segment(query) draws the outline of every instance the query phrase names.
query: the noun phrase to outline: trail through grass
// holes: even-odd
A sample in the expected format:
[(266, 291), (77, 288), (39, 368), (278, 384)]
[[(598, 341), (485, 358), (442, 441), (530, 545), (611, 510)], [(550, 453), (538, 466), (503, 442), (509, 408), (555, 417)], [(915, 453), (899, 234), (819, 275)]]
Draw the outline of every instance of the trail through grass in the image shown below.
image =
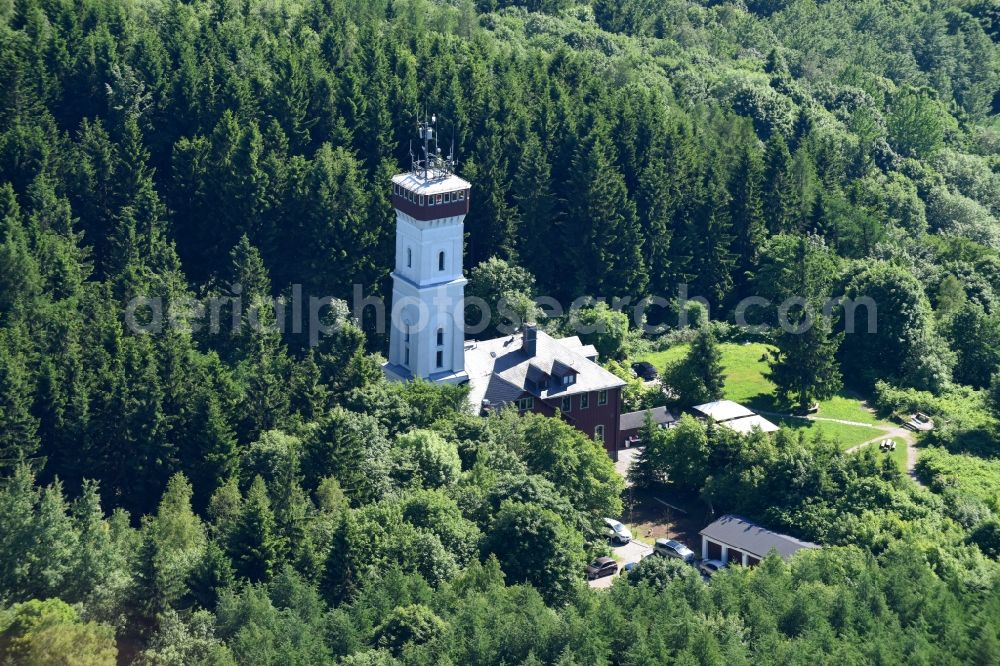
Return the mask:
[[(757, 411), (788, 413), (789, 406), (777, 404), (774, 394), (775, 386), (765, 375), (768, 370), (767, 356), (770, 346), (760, 343), (739, 344), (725, 343), (720, 345), (725, 376), (725, 398), (747, 405)], [(804, 419), (766, 416), (780, 425), (797, 430), (805, 430), (809, 433), (821, 432), (825, 435), (840, 442), (845, 449), (878, 436), (878, 430), (861, 426), (823, 421), (808, 421)], [(832, 398), (821, 402), (817, 417), (847, 421), (878, 426), (891, 426), (892, 424), (879, 419), (865, 407), (863, 400), (845, 391)], [(637, 355), (635, 360), (651, 362), (661, 373), (668, 363), (684, 357), (688, 351), (688, 345), (678, 345), (665, 350)]]

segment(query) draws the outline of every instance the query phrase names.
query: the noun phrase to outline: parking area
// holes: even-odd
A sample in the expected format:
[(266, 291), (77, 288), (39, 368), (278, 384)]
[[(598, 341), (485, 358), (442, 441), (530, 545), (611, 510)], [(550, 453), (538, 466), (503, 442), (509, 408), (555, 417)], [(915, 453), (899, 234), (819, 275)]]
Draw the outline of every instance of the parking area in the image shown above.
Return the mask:
[[(618, 562), (619, 566), (632, 562), (638, 562), (644, 557), (650, 555), (653, 551), (651, 546), (637, 541), (633, 539), (630, 543), (623, 545), (613, 547), (611, 556)], [(609, 576), (587, 582), (591, 587), (597, 589), (601, 589), (610, 587), (617, 576)]]
[(628, 472), (634, 460), (642, 450), (642, 447), (636, 447), (632, 448), (624, 448), (618, 450), (618, 459), (615, 463), (616, 470), (625, 480), (626, 486), (630, 485), (628, 478)]
[[(628, 472), (635, 459), (643, 451), (642, 447), (618, 449), (618, 459), (615, 464), (616, 470), (626, 480), (625, 510), (621, 520), (632, 532), (633, 538), (629, 544), (611, 547), (611, 555), (620, 566), (632, 562), (638, 562), (653, 552), (652, 544), (658, 537), (675, 539), (688, 546), (697, 554), (700, 549), (699, 529), (704, 523), (703, 516), (705, 509), (693, 498), (671, 496), (661, 489), (651, 492), (629, 487)], [(609, 588), (618, 575), (588, 581), (590, 587), (600, 589)]]

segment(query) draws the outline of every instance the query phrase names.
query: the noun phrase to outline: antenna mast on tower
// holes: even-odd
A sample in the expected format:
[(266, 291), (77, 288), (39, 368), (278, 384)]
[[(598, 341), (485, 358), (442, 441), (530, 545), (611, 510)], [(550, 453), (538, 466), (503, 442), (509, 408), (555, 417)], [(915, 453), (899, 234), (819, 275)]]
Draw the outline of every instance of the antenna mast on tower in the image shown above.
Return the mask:
[[(447, 176), (453, 173), (456, 162), (454, 158), (454, 137), (452, 141), (451, 151), (446, 158), (442, 157), (440, 148), (438, 144), (437, 118), (436, 114), (432, 114), (429, 121), (425, 113), (424, 120), (418, 123), (418, 133), (424, 145), (422, 160), (414, 160), (411, 152), (412, 172), (428, 180)], [(431, 141), (434, 141), (434, 150), (431, 149)]]

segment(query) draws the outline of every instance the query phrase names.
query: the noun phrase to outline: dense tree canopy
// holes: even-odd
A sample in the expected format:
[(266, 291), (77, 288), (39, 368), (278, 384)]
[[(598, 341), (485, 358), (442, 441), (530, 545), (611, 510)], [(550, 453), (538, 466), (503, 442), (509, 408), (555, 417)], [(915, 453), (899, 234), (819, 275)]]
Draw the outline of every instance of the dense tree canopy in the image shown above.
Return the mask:
[[(995, 663), (998, 658), (997, 505), (994, 494), (968, 492), (942, 462), (958, 451), (995, 456), (1000, 410), (1000, 132), (1000, 19), (989, 1), (703, 0), (149, 0), (6, 0), (0, 14), (0, 661), (25, 664), (604, 663)], [(538, 316), (532, 296), (596, 300), (542, 325), (597, 346), (601, 361), (628, 380), (627, 405), (647, 408), (665, 396), (629, 376), (628, 357), (639, 344), (690, 342), (690, 356), (669, 368), (665, 382), (683, 403), (722, 398), (725, 381), (717, 338), (741, 339), (748, 331), (720, 324), (746, 296), (873, 299), (877, 330), (852, 335), (868, 313), (841, 301), (804, 338), (757, 332), (777, 348), (772, 379), (801, 405), (832, 393), (841, 380), (888, 409), (950, 415), (926, 441), (939, 447), (918, 470), (931, 489), (917, 487), (890, 465), (790, 434), (744, 436), (685, 417), (674, 429), (643, 428), (648, 446), (634, 470), (637, 485), (669, 484), (717, 511), (735, 511), (828, 546), (822, 551), (719, 574), (709, 585), (675, 562), (648, 561), (605, 594), (584, 587), (583, 564), (606, 551), (599, 519), (622, 515), (624, 484), (602, 446), (556, 417), (469, 414), (466, 387), (386, 382), (379, 369), (386, 339), (373, 308), (351, 312), (354, 294), (388, 297), (395, 244), (390, 177), (406, 167), (417, 119), (437, 112), (442, 149), (451, 143), (472, 191), (465, 252), (470, 295), (507, 303), (521, 321)], [(692, 328), (645, 340), (629, 310), (650, 296), (645, 322), (659, 325), (697, 311)], [(504, 317), (490, 318), (485, 335), (506, 333)], [(760, 311), (754, 323), (776, 324), (778, 311)]]

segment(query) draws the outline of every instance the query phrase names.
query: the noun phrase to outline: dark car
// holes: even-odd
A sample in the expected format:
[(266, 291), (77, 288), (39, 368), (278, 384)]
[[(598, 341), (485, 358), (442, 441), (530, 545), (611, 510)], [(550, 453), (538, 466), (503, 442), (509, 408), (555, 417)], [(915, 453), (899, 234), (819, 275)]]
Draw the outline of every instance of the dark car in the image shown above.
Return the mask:
[(658, 373), (655, 367), (650, 362), (639, 362), (631, 364), (632, 369), (638, 377), (646, 381), (650, 381), (655, 379), (658, 377)]
[(599, 557), (587, 566), (587, 578), (590, 580), (601, 578), (607, 576), (611, 576), (616, 574), (618, 570), (618, 565), (616, 561), (609, 557)]

